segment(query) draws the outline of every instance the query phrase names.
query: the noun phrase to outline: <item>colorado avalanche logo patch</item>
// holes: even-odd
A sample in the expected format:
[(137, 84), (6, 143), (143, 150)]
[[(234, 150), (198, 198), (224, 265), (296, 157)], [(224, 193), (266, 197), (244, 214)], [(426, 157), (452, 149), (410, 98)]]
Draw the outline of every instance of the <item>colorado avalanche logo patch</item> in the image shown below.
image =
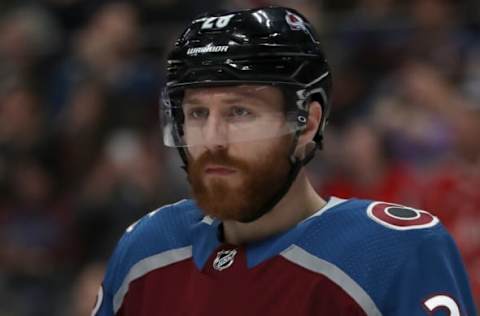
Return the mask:
[(376, 222), (391, 229), (400, 230), (406, 230), (427, 228), (435, 225), (439, 222), (438, 218), (425, 211), (399, 205), (381, 202), (374, 202), (368, 207), (367, 212), (368, 216)]
[(233, 264), (236, 253), (237, 255), (237, 250), (233, 249), (231, 250), (223, 250), (218, 252), (216, 257), (213, 263), (213, 268), (218, 271), (221, 271), (228, 268)]
[(301, 17), (291, 12), (287, 11), (286, 16), (285, 14), (285, 19), (288, 24), (292, 30), (303, 30), (305, 29), (305, 25), (304, 22)]

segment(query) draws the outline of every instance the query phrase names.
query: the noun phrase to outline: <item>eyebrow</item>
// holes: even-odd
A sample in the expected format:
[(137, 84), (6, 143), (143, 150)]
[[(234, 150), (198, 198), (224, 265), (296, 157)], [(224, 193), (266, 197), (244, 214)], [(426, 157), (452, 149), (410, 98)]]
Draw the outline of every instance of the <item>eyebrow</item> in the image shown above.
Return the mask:
[[(241, 102), (245, 101), (245, 97), (248, 100), (255, 100), (267, 106), (270, 105), (268, 96), (259, 95), (252, 92), (246, 91), (236, 91), (236, 92), (231, 93), (235, 95), (229, 95), (222, 98), (221, 101), (228, 103)], [(194, 96), (195, 97), (189, 97), (184, 100), (185, 103), (189, 105), (201, 105), (205, 103), (202, 99)]]

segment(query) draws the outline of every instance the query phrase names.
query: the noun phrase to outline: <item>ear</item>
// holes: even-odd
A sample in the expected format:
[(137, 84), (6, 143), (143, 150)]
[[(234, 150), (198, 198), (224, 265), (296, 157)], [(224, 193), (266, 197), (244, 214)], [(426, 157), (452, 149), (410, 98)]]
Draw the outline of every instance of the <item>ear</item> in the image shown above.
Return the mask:
[(302, 133), (299, 137), (298, 142), (297, 149), (303, 148), (307, 145), (312, 142), (318, 130), (321, 120), (323, 114), (322, 112), (322, 108), (319, 102), (315, 101), (312, 101), (309, 106), (309, 114), (306, 128), (304, 129)]

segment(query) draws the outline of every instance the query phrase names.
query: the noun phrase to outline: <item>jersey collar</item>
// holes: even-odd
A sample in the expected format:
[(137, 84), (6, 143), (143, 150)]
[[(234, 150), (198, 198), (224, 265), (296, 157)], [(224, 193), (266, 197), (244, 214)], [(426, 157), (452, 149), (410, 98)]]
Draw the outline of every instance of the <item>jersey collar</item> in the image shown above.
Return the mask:
[[(335, 197), (331, 197), (327, 204), (310, 216), (288, 230), (284, 232), (274, 235), (260, 241), (250, 243), (244, 247), (246, 251), (247, 263), (248, 267), (252, 268), (265, 261), (277, 255), (297, 241), (314, 220), (322, 215), (329, 210), (346, 201), (346, 200)], [(199, 270), (202, 270), (212, 253), (223, 243), (220, 240), (220, 227), (221, 221), (206, 215), (202, 220), (194, 224), (192, 228), (192, 242), (193, 246), (192, 253), (195, 264)]]

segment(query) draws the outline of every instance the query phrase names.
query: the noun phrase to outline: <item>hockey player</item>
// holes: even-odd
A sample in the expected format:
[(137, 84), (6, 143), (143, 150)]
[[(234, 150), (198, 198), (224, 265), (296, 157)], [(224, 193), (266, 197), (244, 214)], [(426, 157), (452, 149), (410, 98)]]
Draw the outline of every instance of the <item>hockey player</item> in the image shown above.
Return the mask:
[(315, 193), (305, 173), (304, 166), (321, 146), (323, 133), (330, 110), (331, 73), (312, 27), (299, 13), (287, 8), (265, 8), (210, 14), (194, 20), (179, 38), (168, 59), (168, 79), (161, 111), (165, 145), (178, 148), (192, 188), (193, 200), (184, 200), (155, 210), (129, 227), (120, 241), (110, 261), (93, 314), (99, 316), (203, 315), (207, 316), (284, 315), (382, 315), (405, 316), (442, 315), (475, 315), (467, 277), (455, 244), (436, 217), (423, 210), (377, 201), (330, 198), (327, 202)]

